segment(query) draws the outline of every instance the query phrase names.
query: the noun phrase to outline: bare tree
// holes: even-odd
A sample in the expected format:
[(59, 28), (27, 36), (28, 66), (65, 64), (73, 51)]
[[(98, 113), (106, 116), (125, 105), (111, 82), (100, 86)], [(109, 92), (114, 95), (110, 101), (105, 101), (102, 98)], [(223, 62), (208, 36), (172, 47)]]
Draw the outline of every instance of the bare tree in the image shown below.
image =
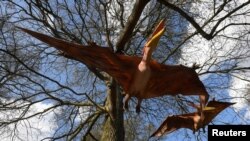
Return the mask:
[[(147, 140), (160, 121), (170, 114), (186, 113), (192, 110), (186, 103), (197, 100), (197, 97), (184, 97), (180, 95), (173, 97), (164, 97), (143, 101), (140, 115), (135, 114), (135, 101), (130, 102), (130, 111), (123, 111), (123, 105), (122, 88), (107, 74), (96, 68), (84, 65), (63, 53), (54, 49), (15, 29), (14, 25), (26, 28), (68, 41), (85, 45), (94, 42), (99, 45), (109, 47), (113, 52), (133, 56), (140, 56), (146, 39), (152, 32), (155, 25), (162, 19), (166, 20), (166, 31), (152, 57), (161, 63), (168, 64), (182, 63), (187, 65), (197, 62), (200, 66), (198, 72), (211, 96), (221, 100), (241, 99), (247, 101), (246, 96), (238, 97), (227, 94), (229, 89), (237, 92), (241, 91), (233, 87), (231, 82), (234, 77), (248, 83), (250, 65), (244, 61), (250, 58), (248, 39), (250, 0), (237, 1), (231, 0), (216, 1), (200, 1), (136, 0), (132, 1), (110, 0), (61, 1), (57, 0), (52, 1), (26, 0), (21, 2), (10, 0), (4, 0), (0, 2), (1, 18), (0, 27), (1, 31), (0, 42), (0, 93), (0, 108), (1, 112), (0, 119), (0, 129), (2, 137), (14, 140), (33, 140), (29, 137), (35, 128), (38, 134), (43, 130), (33, 123), (51, 116), (50, 123), (54, 128), (48, 131), (51, 133), (35, 138), (39, 140), (109, 140), (113, 141), (134, 140)], [(183, 130), (179, 136), (174, 135), (166, 138), (187, 140), (195, 138), (199, 140), (205, 140), (205, 134), (200, 133), (193, 135)], [(205, 53), (207, 57), (194, 59), (203, 48), (200, 42), (207, 43), (208, 49)], [(246, 122), (250, 122), (239, 113), (232, 113), (231, 117), (236, 116)]]

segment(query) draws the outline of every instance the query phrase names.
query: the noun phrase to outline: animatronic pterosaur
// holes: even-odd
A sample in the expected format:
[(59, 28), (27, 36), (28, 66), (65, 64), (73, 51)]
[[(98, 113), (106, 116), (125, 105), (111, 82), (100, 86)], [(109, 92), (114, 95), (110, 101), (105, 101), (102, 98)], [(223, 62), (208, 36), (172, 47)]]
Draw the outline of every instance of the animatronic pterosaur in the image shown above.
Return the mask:
[(181, 115), (168, 116), (164, 122), (162, 124), (151, 136), (152, 137), (154, 136), (159, 137), (165, 134), (168, 134), (177, 130), (181, 128), (187, 128), (193, 130), (193, 133), (201, 128), (203, 128), (211, 122), (218, 114), (231, 105), (235, 104), (234, 103), (222, 102), (217, 101), (213, 100), (214, 101), (210, 101), (207, 106), (209, 107), (213, 107), (213, 109), (207, 110), (204, 111), (204, 120), (201, 125), (199, 121), (200, 117), (200, 114), (196, 112), (194, 113), (183, 114)]
[(203, 84), (200, 80), (194, 68), (191, 68), (180, 65), (167, 65), (161, 64), (151, 59), (152, 52), (154, 51), (157, 45), (160, 38), (163, 34), (165, 30), (164, 25), (164, 21), (161, 21), (158, 25), (154, 31), (152, 35), (146, 43), (144, 49), (143, 57), (120, 55), (122, 54), (116, 54), (106, 47), (103, 47), (92, 43), (88, 45), (82, 45), (75, 43), (69, 42), (56, 38), (51, 37), (43, 34), (19, 27), (20, 29), (34, 37), (54, 47), (59, 50), (63, 51), (66, 55), (71, 57), (87, 65), (104, 71), (113, 77), (122, 87), (126, 93), (124, 103), (124, 108), (127, 109), (128, 107), (128, 102), (131, 97), (135, 97), (138, 99), (138, 103), (136, 107), (136, 112), (140, 112), (140, 105), (142, 100), (145, 99), (163, 96), (166, 95), (175, 95), (179, 94), (186, 95), (199, 95), (200, 99), (201, 114), (208, 100), (209, 96)]

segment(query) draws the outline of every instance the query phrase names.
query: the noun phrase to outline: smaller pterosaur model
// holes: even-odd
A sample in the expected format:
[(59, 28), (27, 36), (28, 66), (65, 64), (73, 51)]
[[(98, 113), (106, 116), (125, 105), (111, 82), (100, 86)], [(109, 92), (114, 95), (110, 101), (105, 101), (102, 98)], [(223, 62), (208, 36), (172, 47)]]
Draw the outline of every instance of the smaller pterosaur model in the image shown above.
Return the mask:
[(204, 111), (204, 119), (202, 123), (199, 122), (200, 116), (201, 115), (197, 112), (179, 115), (168, 116), (167, 118), (161, 125), (151, 136), (152, 137), (157, 136), (155, 137), (159, 137), (165, 134), (168, 134), (177, 130), (181, 128), (186, 128), (190, 129), (194, 132), (200, 129), (201, 128), (203, 128), (211, 122), (218, 114), (231, 105), (235, 104), (233, 103), (225, 102), (221, 102), (213, 100), (214, 101), (210, 101), (207, 105), (209, 107), (213, 107), (213, 109), (207, 110)]
[(152, 53), (155, 49), (160, 38), (163, 34), (165, 30), (164, 25), (164, 21), (161, 21), (156, 28), (152, 35), (146, 43), (144, 47), (143, 57), (132, 56), (128, 56), (114, 53), (107, 47), (102, 47), (95, 44), (83, 45), (75, 43), (69, 42), (56, 38), (51, 37), (43, 34), (19, 27), (20, 29), (34, 37), (54, 47), (59, 50), (63, 51), (66, 55), (87, 65), (105, 72), (112, 76), (122, 87), (126, 94), (124, 102), (124, 108), (128, 109), (128, 102), (131, 97), (135, 97), (138, 99), (138, 103), (136, 107), (136, 112), (140, 112), (140, 105), (142, 100), (145, 99), (163, 96), (166, 95), (175, 95), (179, 94), (186, 95), (199, 95), (200, 99), (200, 105), (201, 109), (200, 112), (202, 117), (203, 110), (208, 100), (209, 96), (203, 84), (200, 80), (194, 68), (191, 68), (180, 65), (169, 65), (161, 64), (152, 59), (151, 58)]

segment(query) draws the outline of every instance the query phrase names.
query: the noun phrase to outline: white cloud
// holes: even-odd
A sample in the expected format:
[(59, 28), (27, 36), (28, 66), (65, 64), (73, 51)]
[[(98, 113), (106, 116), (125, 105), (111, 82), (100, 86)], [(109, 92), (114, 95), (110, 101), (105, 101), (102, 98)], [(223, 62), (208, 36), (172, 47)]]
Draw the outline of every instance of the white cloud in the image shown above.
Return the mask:
[[(13, 124), (8, 126), (8, 128), (4, 128), (0, 129), (1, 135), (0, 134), (1, 141), (8, 141), (12, 140), (17, 141), (38, 141), (42, 139), (51, 135), (56, 127), (56, 125), (54, 121), (54, 117), (52, 112), (41, 116), (36, 116), (31, 118), (27, 120), (22, 121), (15, 125)], [(31, 115), (38, 112), (43, 111), (43, 110), (53, 105), (49, 104), (41, 103), (36, 103), (29, 110), (27, 115)], [(6, 120), (17, 116), (16, 112), (10, 111), (12, 112), (1, 113), (0, 116), (1, 120)]]

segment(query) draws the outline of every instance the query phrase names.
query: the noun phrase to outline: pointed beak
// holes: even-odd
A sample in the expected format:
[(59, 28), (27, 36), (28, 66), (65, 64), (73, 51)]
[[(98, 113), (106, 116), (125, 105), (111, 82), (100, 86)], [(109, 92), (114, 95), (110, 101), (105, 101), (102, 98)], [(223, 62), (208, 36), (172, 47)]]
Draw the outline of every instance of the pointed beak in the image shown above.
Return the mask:
[(164, 20), (161, 20), (159, 24), (157, 26), (149, 40), (147, 42), (145, 46), (149, 47), (156, 48), (157, 45), (160, 39), (160, 38), (164, 33), (165, 29), (164, 24)]

